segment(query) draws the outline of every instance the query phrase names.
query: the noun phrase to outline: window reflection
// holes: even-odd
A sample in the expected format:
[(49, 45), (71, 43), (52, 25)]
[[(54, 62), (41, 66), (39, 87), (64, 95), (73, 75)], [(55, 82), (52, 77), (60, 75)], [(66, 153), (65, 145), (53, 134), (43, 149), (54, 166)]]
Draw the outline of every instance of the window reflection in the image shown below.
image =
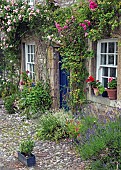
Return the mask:
[(106, 88), (108, 87), (108, 78), (103, 78), (102, 81), (103, 86)]
[(110, 77), (116, 77), (116, 68), (110, 68)]
[(102, 76), (108, 76), (108, 68), (107, 67), (103, 67), (102, 70)]
[(114, 53), (114, 44), (115, 46), (114, 42), (109, 42), (108, 46), (109, 44), (108, 51), (110, 53)]
[(114, 66), (114, 55), (109, 55), (108, 58), (108, 64), (113, 64)]
[(106, 65), (106, 55), (102, 54), (101, 57), (101, 65)]
[(107, 51), (107, 43), (101, 43), (101, 53), (106, 53)]

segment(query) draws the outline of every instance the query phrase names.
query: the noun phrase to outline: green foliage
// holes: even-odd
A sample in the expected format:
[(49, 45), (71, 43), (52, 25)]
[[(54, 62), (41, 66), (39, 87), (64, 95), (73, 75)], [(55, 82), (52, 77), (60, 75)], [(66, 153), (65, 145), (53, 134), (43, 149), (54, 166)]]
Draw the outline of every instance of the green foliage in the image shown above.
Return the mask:
[(35, 146), (34, 141), (29, 138), (28, 139), (21, 141), (19, 148), (20, 152), (26, 154), (27, 155), (31, 155), (32, 152), (34, 147)]
[(12, 95), (8, 96), (7, 95), (4, 99), (4, 104), (6, 111), (10, 114), (14, 114), (15, 112), (15, 107), (14, 103), (17, 97), (17, 95), (13, 93)]
[[(59, 112), (58, 114), (56, 113), (57, 114), (52, 113), (48, 113), (41, 116), (40, 120), (40, 124), (38, 128), (37, 129), (37, 137), (42, 140), (53, 140), (58, 141), (60, 139), (65, 138), (69, 136), (67, 132), (66, 131), (66, 122), (69, 118), (69, 116), (66, 116), (67, 113)], [(57, 116), (60, 115), (59, 117)], [(62, 115), (63, 113), (64, 115)]]
[[(121, 151), (121, 127), (120, 118), (114, 122), (110, 122), (104, 126), (104, 124), (102, 128), (102, 125), (97, 128), (95, 133), (82, 145), (81, 144), (80, 152), (81, 156), (85, 159), (93, 158), (94, 162), (93, 160), (91, 167), (95, 170), (99, 168), (100, 167), (104, 167), (102, 168), (106, 170), (109, 169), (116, 169), (118, 162), (118, 167), (120, 167), (121, 165), (120, 157)], [(96, 161), (97, 160), (99, 161)]]
[(75, 141), (78, 141), (78, 143), (81, 143), (83, 139), (85, 136), (85, 135), (89, 129), (90, 129), (95, 125), (97, 124), (97, 119), (94, 117), (88, 116), (86, 116), (80, 119), (75, 120), (77, 119), (70, 119), (69, 122), (68, 120), (66, 124), (67, 128), (66, 127), (67, 132), (69, 135), (69, 137)]
[(2, 90), (1, 93), (3, 94), (1, 94), (3, 98), (6, 96), (12, 95), (13, 93), (17, 93), (18, 91), (19, 77), (18, 73), (19, 67), (19, 60), (17, 58), (16, 53), (15, 55), (12, 51), (11, 54), (8, 49), (4, 54), (6, 56), (2, 57), (4, 58), (1, 64), (3, 66), (1, 70), (2, 71), (0, 83), (0, 89)]
[(114, 89), (117, 88), (117, 79), (113, 79), (112, 77), (110, 78), (109, 79), (108, 86), (110, 89)]
[(48, 83), (46, 81), (46, 83), (42, 81), (38, 81), (40, 82), (37, 82), (35, 86), (33, 87), (26, 85), (24, 86), (22, 91), (21, 94), (19, 102), (19, 107), (22, 112), (28, 117), (26, 118), (31, 118), (32, 116), (36, 116), (37, 114), (41, 114), (43, 113), (50, 108), (52, 103), (52, 99), (50, 93), (50, 87)]
[[(121, 169), (121, 158), (120, 160), (121, 154), (121, 121), (120, 117), (118, 121), (117, 119), (117, 121), (110, 124), (106, 128), (108, 132), (105, 132), (104, 135), (106, 136), (107, 140), (107, 144), (105, 149), (101, 151), (100, 152), (98, 156), (98, 159), (100, 159), (100, 164), (103, 168), (104, 166), (104, 170), (113, 169)], [(94, 162), (94, 165), (96, 161), (95, 160), (92, 164), (92, 166)], [(97, 167), (95, 167), (95, 170), (96, 170)]]
[(84, 87), (85, 85), (85, 81), (88, 76), (88, 72), (86, 68), (87, 59), (93, 56), (93, 52), (88, 49), (88, 39), (95, 41), (105, 37), (111, 37), (112, 33), (120, 26), (121, 22), (119, 22), (121, 8), (121, 4), (119, 0), (97, 0), (95, 8), (90, 7), (90, 1), (83, 1), (70, 7), (60, 8), (54, 4), (54, 1), (45, 1), (48, 3), (45, 5), (41, 5), (39, 2), (34, 8), (30, 8), (25, 2), (19, 1), (17, 3), (11, 2), (5, 0), (0, 1), (1, 7), (1, 28), (5, 35), (1, 41), (1, 47), (4, 51), (4, 55), (7, 50), (12, 54), (13, 52), (15, 56), (19, 54), (21, 38), (26, 34), (31, 34), (33, 31), (37, 37), (44, 40), (52, 45), (56, 44), (60, 46), (59, 50), (62, 57), (62, 67), (68, 71), (66, 72), (71, 72), (70, 83), (69, 102), (69, 106), (73, 112), (78, 109), (79, 109), (81, 104), (85, 102), (86, 96)]

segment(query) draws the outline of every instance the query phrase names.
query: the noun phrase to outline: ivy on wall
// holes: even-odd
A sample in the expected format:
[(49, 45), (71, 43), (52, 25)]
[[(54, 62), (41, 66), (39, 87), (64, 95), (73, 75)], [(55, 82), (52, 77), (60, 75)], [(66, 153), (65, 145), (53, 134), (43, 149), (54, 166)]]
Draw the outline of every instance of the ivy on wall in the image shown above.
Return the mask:
[(48, 0), (44, 6), (39, 3), (34, 7), (30, 7), (27, 3), (20, 1), (16, 2), (7, 0), (2, 0), (0, 3), (1, 12), (0, 10), (0, 18), (1, 22), (0, 26), (2, 33), (1, 44), (1, 48), (4, 52), (6, 51), (13, 52), (17, 55), (19, 54), (20, 46), (21, 39), (25, 34), (33, 32), (40, 38), (45, 40), (46, 42), (50, 42), (50, 45), (53, 45), (53, 43), (57, 43), (59, 46), (59, 50), (62, 56), (63, 68), (70, 72), (70, 89), (71, 87), (70, 96), (70, 105), (72, 109), (79, 108), (81, 104), (85, 101), (85, 81), (88, 75), (86, 67), (86, 62), (89, 58), (93, 56), (93, 51), (88, 51), (88, 39), (94, 41), (98, 40), (107, 36), (108, 37), (112, 36), (115, 29), (118, 29), (121, 24), (120, 18), (121, 14), (121, 2), (118, 0), (101, 0), (93, 1), (95, 0), (90, 0), (86, 2), (82, 0), (70, 7), (61, 8), (52, 0)]

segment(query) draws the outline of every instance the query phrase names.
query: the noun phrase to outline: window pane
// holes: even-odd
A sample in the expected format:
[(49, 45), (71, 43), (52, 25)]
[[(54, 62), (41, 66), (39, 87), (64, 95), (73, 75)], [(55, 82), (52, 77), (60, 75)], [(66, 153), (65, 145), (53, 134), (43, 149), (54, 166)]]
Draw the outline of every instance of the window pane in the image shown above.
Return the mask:
[(108, 69), (109, 68), (106, 67), (102, 68), (102, 76), (108, 76)]
[(101, 58), (101, 65), (106, 65), (106, 55), (103, 55), (102, 53)]
[(114, 47), (115, 43), (113, 42), (111, 42), (107, 45), (109, 45), (108, 48), (108, 52), (110, 53), (114, 53), (114, 49), (115, 45)]
[(106, 53), (107, 51), (107, 43), (101, 43), (101, 53)]
[(33, 45), (33, 53), (35, 53), (35, 45)]
[(31, 45), (31, 53), (33, 53), (33, 45)]
[(30, 72), (32, 72), (32, 65), (30, 63)]
[(28, 62), (30, 62), (30, 54), (28, 54)]
[(28, 53), (30, 53), (30, 46), (28, 44)]
[(102, 81), (102, 85), (107, 88), (108, 87), (107, 82), (108, 84), (108, 78), (103, 78)]
[(118, 51), (118, 43), (116, 41), (116, 54)]
[(118, 56), (116, 54), (116, 66), (117, 64), (117, 60)]
[(116, 68), (110, 68), (110, 77), (116, 77)]
[(114, 55), (109, 55), (108, 58), (108, 64), (113, 64), (114, 66)]
[(33, 73), (34, 71), (34, 63), (33, 65)]
[(34, 58), (32, 57), (35, 55), (31, 54), (31, 62), (34, 62)]

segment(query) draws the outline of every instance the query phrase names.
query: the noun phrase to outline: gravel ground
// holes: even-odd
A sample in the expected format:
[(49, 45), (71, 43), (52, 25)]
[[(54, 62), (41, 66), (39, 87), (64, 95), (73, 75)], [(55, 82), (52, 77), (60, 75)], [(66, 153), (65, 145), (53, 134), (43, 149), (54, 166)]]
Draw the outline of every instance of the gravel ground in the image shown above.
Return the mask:
[[(85, 162), (82, 162), (81, 158), (76, 154), (74, 150), (70, 141), (66, 140), (59, 143), (52, 142), (48, 141), (39, 141), (35, 140), (34, 136), (35, 136), (36, 123), (34, 120), (34, 122), (30, 120), (25, 120), (17, 114), (10, 115), (6, 113), (0, 100), (0, 170), (85, 170)], [(35, 142), (35, 147), (33, 153), (35, 154), (36, 158), (36, 166), (29, 168), (26, 167), (19, 162), (17, 158), (17, 154), (19, 143), (22, 139), (27, 137), (28, 135), (32, 137)]]

